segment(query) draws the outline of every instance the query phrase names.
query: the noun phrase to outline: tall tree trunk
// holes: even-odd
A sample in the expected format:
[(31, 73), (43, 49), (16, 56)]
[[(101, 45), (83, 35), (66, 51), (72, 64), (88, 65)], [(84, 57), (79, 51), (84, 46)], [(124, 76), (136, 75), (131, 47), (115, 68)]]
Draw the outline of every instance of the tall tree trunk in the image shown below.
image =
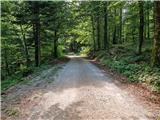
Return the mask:
[(147, 34), (148, 41), (150, 38), (150, 23), (149, 25), (150, 21), (150, 18), (149, 20), (150, 13), (149, 15), (150, 11), (150, 5), (148, 1), (147, 8), (148, 6), (147, 13), (147, 28), (148, 26)]
[(122, 34), (123, 32), (122, 37), (122, 43), (124, 43), (125, 39), (125, 26), (126, 28), (125, 23), (126, 20), (124, 19), (122, 23), (123, 24), (122, 27), (123, 25), (122, 30)]
[(34, 33), (35, 47), (35, 65), (38, 67), (40, 64), (40, 25), (39, 10), (39, 6), (38, 2), (34, 1), (33, 2), (33, 11), (34, 19), (33, 23), (34, 21), (33, 28)]
[(8, 54), (6, 46), (6, 42), (4, 40), (4, 47), (5, 45), (4, 51), (4, 55), (5, 67), (6, 73), (7, 73), (5, 77), (10, 74), (8, 60)]
[(143, 37), (144, 31), (144, 14), (143, 5), (143, 1), (139, 1), (139, 12), (140, 20), (139, 33), (139, 43), (138, 50), (138, 54), (141, 54), (142, 50), (142, 45), (144, 41), (144, 35)]
[(93, 43), (94, 51), (96, 51), (96, 46), (95, 35), (95, 31), (94, 22), (94, 18), (95, 17), (91, 16), (92, 26), (92, 31)]
[(121, 44), (122, 42), (122, 23), (123, 25), (122, 20), (122, 6), (120, 9), (120, 31), (119, 35), (120, 33), (119, 40)]
[(115, 24), (113, 35), (113, 44), (116, 44), (117, 43), (116, 38), (116, 29), (117, 29)]
[(118, 43), (117, 42), (116, 38), (117, 40), (116, 36), (117, 30), (116, 17), (116, 8), (115, 10), (114, 13), (115, 11), (114, 15), (115, 19), (114, 27), (113, 38), (113, 42), (112, 40), (113, 44), (114, 44)]
[(104, 20), (104, 49), (108, 48), (106, 49), (108, 50), (109, 49), (109, 45), (108, 42), (109, 44), (108, 39), (108, 9), (107, 11), (108, 2), (105, 2), (104, 5), (104, 15), (105, 13)]
[[(144, 8), (144, 41), (147, 40), (147, 14)], [(145, 8), (145, 7), (144, 7)]]
[(160, 2), (158, 1), (154, 1), (155, 15), (155, 25), (154, 40), (153, 53), (152, 57), (153, 56), (152, 62), (153, 66), (160, 66)]
[(58, 39), (57, 35), (57, 31), (55, 29), (55, 33), (54, 46), (54, 57), (57, 58), (58, 57), (57, 50), (57, 45), (58, 47), (57, 43)]
[(27, 46), (25, 34), (21, 23), (20, 26), (22, 37), (22, 42), (24, 50), (26, 61), (27, 68), (29, 66), (30, 62), (28, 48)]
[(100, 20), (99, 15), (98, 13), (97, 20), (97, 37), (98, 49), (99, 51), (101, 49), (100, 36)]

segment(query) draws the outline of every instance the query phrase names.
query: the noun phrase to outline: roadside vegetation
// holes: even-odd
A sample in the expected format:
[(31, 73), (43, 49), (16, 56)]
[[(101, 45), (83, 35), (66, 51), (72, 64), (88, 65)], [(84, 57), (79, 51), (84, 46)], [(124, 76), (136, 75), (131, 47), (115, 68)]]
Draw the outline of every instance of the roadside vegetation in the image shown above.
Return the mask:
[[(126, 49), (122, 46), (116, 46), (112, 48), (111, 47), (112, 53), (113, 54), (106, 53), (106, 51), (100, 51), (95, 53), (94, 55), (94, 59), (97, 60), (103, 65), (112, 70), (116, 71), (121, 74), (128, 78), (128, 82), (136, 82), (145, 83), (149, 86), (150, 86), (152, 91), (159, 92), (160, 90), (160, 68), (158, 67), (152, 67), (150, 64), (150, 55), (148, 51), (147, 51), (142, 55), (137, 56), (136, 53), (132, 52), (132, 48)], [(126, 53), (127, 51), (127, 55)]]
[[(16, 85), (16, 84), (23, 83), (21, 84), (25, 83), (24, 84), (30, 81), (31, 78), (38, 76), (44, 71), (53, 67), (55, 68), (53, 72), (52, 71), (52, 75), (56, 73), (59, 69), (59, 64), (63, 64), (69, 60), (69, 58), (65, 56), (61, 56), (61, 57), (56, 58), (58, 59), (50, 59), (46, 60), (46, 62), (42, 64), (40, 65), (42, 66), (36, 67), (32, 66), (25, 71), (21, 71), (17, 73), (7, 77), (8, 78), (2, 81), (1, 82), (1, 91), (2, 93), (9, 88)], [(27, 74), (24, 73), (27, 71)], [(30, 71), (28, 74), (28, 70)]]

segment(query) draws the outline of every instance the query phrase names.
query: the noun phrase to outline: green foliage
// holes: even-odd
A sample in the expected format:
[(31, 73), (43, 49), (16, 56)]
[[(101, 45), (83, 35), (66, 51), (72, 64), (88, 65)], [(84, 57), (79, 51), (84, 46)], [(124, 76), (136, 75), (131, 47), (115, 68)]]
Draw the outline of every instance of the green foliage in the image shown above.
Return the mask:
[[(53, 66), (52, 62), (54, 61), (47, 61), (46, 59), (47, 62), (43, 64), (39, 67), (33, 67), (33, 66), (28, 68), (24, 66), (21, 66), (21, 71), (20, 71), (13, 75), (8, 77), (7, 79), (1, 81), (1, 88), (2, 92), (15, 85), (23, 82), (27, 82), (28, 81), (27, 76), (30, 75), (33, 77), (38, 76), (40, 74), (41, 74), (42, 71), (51, 68), (49, 67), (53, 67)], [(56, 65), (54, 66), (57, 67), (57, 69), (54, 69), (57, 71), (58, 67)], [(65, 59), (64, 57), (62, 58), (62, 57), (59, 59)], [(48, 63), (51, 62), (51, 64)]]
[[(130, 82), (143, 82), (145, 83), (153, 86), (153, 90), (158, 91), (160, 91), (160, 68), (153, 67), (149, 66), (147, 62), (148, 62), (147, 56), (145, 57), (144, 55), (140, 56), (137, 56), (133, 54), (126, 55), (125, 53), (122, 52), (117, 55), (118, 54), (115, 54), (111, 56), (105, 54), (106, 51), (101, 51), (96, 53), (97, 59), (100, 59), (100, 62), (105, 65), (112, 69), (113, 70), (115, 70), (127, 77)], [(115, 49), (117, 49), (116, 47)], [(125, 54), (125, 56), (123, 55)]]
[(82, 47), (82, 50), (80, 52), (81, 55), (84, 56), (88, 55), (90, 53), (91, 49), (90, 47)]
[(65, 47), (63, 45), (59, 45), (58, 48), (58, 55), (59, 57), (64, 56), (65, 52)]
[(3, 80), (1, 82), (1, 90), (3, 91), (9, 88), (14, 85), (20, 83), (18, 82), (22, 81), (22, 76), (20, 75), (15, 75), (8, 78), (9, 79)]
[[(18, 73), (24, 75), (22, 76), (26, 76), (32, 72), (31, 68), (33, 67), (35, 60), (35, 39), (33, 35), (34, 31), (33, 30), (33, 22), (35, 18), (35, 14), (33, 14), (33, 8), (32, 10), (33, 1), (2, 1), (2, 6), (1, 4), (2, 9), (1, 14), (1, 40), (2, 46), (1, 44), (2, 52), (1, 51), (2, 59), (2, 80), (8, 79), (11, 76)], [(69, 22), (67, 18), (71, 15), (67, 3), (63, 1), (55, 2), (49, 2), (37, 1), (38, 3), (39, 8), (40, 26), (40, 54), (41, 64), (43, 64), (48, 57), (50, 57), (52, 53), (54, 53), (53, 49), (55, 38), (56, 36), (58, 39), (57, 46), (60, 44), (57, 51), (59, 56), (63, 54), (64, 38), (64, 29), (67, 28)], [(53, 35), (55, 30), (57, 30), (57, 36)], [(63, 44), (60, 42), (63, 41)]]

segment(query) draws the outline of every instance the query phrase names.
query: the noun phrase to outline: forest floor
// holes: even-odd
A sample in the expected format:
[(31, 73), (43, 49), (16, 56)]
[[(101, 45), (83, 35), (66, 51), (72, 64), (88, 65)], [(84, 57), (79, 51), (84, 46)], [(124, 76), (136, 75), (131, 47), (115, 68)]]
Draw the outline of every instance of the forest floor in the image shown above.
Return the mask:
[[(33, 78), (31, 77), (29, 81), (25, 83), (15, 86), (9, 89), (2, 97), (2, 120), (155, 120), (160, 110), (160, 104), (149, 104), (143, 100), (141, 98), (139, 94), (134, 94), (133, 89), (137, 92), (145, 93), (145, 91), (141, 91), (137, 88), (138, 89), (133, 88), (127, 89), (125, 88), (130, 87), (128, 84), (121, 84), (118, 79), (122, 79), (107, 72), (103, 69), (100, 69), (93, 64), (88, 60), (76, 56), (72, 56), (70, 61), (66, 64), (59, 64), (55, 67), (52, 67), (46, 70), (42, 71), (42, 73), (37, 76)], [(58, 72), (54, 73), (57, 69), (58, 67)]]

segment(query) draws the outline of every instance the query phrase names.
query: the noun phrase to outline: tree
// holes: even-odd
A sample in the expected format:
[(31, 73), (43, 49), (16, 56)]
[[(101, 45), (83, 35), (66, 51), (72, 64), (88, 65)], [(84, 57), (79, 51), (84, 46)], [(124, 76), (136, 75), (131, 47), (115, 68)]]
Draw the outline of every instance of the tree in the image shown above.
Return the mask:
[(143, 1), (139, 1), (139, 15), (140, 19), (139, 32), (139, 43), (138, 50), (138, 54), (141, 54), (142, 50), (142, 46), (144, 39), (144, 17), (143, 4), (144, 4)]
[(9, 75), (10, 73), (8, 61), (8, 55), (7, 57), (8, 54), (6, 44), (6, 42), (4, 42), (4, 56), (5, 68), (7, 74), (5, 75)]
[(147, 29), (148, 27), (147, 33), (147, 37), (149, 41), (150, 38), (150, 5), (148, 1), (147, 6)]
[(58, 45), (57, 44), (58, 40), (57, 31), (55, 29), (55, 33), (54, 38), (55, 36), (54, 41), (54, 57), (57, 58), (58, 57), (57, 53), (57, 49)]
[(98, 50), (102, 49), (101, 48), (100, 35), (100, 17), (98, 12), (96, 18), (97, 16), (97, 38)]
[(26, 34), (27, 29), (30, 25), (29, 21), (27, 17), (29, 17), (29, 13), (30, 13), (28, 9), (26, 9), (24, 8), (29, 6), (28, 5), (27, 3), (21, 3), (17, 4), (22, 6), (20, 7), (19, 8), (15, 13), (16, 14), (14, 14), (17, 20), (18, 21), (14, 21), (14, 24), (17, 24), (15, 25), (20, 27), (20, 32), (21, 34), (17, 36), (20, 36), (21, 40), (21, 43), (23, 47), (24, 54), (26, 61), (26, 66), (29, 67), (30, 63), (29, 52), (27, 43)]
[(114, 27), (113, 38), (113, 44), (116, 44), (117, 42), (116, 38), (117, 40), (116, 36), (117, 30), (116, 17), (116, 7), (114, 11), (115, 19)]
[(32, 1), (33, 16), (34, 14), (33, 21), (33, 35), (34, 33), (33, 37), (34, 35), (35, 45), (35, 65), (38, 67), (40, 64), (40, 25), (39, 10), (39, 2), (34, 1), (33, 3)]
[(153, 66), (160, 66), (160, 2), (159, 1), (155, 1), (154, 3), (155, 13), (155, 27), (154, 40), (153, 53), (152, 57), (153, 55), (152, 62)]
[(119, 38), (119, 42), (122, 43), (122, 23), (123, 25), (122, 18), (122, 7), (120, 5), (120, 26), (119, 35), (120, 33)]
[(107, 5), (108, 7), (108, 2), (105, 2), (104, 5), (104, 49), (107, 49), (105, 48), (109, 49), (108, 46), (109, 48), (108, 35), (108, 10), (106, 9), (108, 9)]

